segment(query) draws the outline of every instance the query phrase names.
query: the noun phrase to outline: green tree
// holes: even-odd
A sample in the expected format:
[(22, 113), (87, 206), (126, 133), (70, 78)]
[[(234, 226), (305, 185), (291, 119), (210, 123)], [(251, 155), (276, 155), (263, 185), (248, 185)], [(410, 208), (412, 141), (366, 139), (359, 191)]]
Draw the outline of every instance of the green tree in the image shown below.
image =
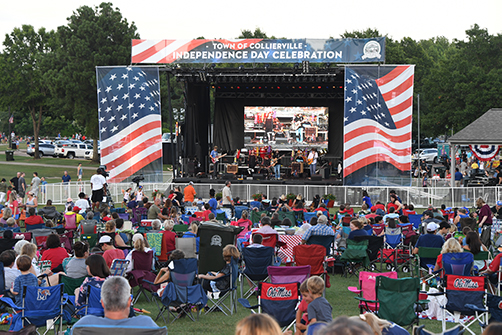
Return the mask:
[(113, 8), (111, 3), (102, 2), (99, 6), (93, 8), (86, 6), (79, 7), (68, 19), (68, 25), (58, 27), (59, 45), (56, 56), (53, 60), (54, 68), (52, 75), (53, 88), (61, 100), (63, 111), (85, 128), (86, 135), (94, 140), (94, 160), (97, 160), (97, 141), (99, 133), (98, 116), (98, 108), (96, 90), (96, 66), (108, 66), (129, 64), (131, 60), (131, 39), (139, 39), (134, 23), (129, 24), (127, 20), (123, 18), (118, 8)]
[(49, 61), (54, 49), (55, 35), (54, 31), (47, 32), (44, 27), (36, 31), (33, 26), (24, 25), (20, 28), (15, 28), (11, 34), (7, 35), (3, 43), (4, 47), (4, 52), (1, 62), (1, 68), (0, 100), (3, 107), (10, 106), (17, 111), (16, 119), (26, 117), (28, 113), (31, 118), (35, 143), (35, 159), (38, 159), (38, 141), (42, 119), (42, 115), (46, 112), (50, 97), (50, 93), (47, 87), (45, 74), (48, 69)]

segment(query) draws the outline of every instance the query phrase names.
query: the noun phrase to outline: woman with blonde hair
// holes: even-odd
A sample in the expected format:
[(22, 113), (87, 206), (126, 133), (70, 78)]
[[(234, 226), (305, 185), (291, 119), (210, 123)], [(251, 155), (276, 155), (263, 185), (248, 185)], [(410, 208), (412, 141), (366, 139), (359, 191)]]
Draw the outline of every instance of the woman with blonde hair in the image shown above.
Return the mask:
[(8, 204), (8, 208), (11, 210), (12, 214), (12, 215), (16, 221), (16, 224), (19, 224), (19, 217), (20, 215), (19, 204), (17, 200), (18, 198), (18, 196), (15, 190), (12, 190), (12, 191), (9, 196)]
[(375, 314), (371, 313), (365, 313), (367, 314), (362, 314), (358, 316), (354, 316), (350, 319), (357, 319), (362, 321), (369, 325), (375, 335), (409, 335), (409, 332), (400, 326), (396, 324), (383, 319), (378, 318)]
[(199, 221), (192, 221), (192, 222), (189, 226), (189, 227), (188, 231), (184, 232), (182, 238), (195, 238), (196, 240), (196, 253), (200, 252), (199, 251), (199, 247), (200, 237), (197, 236), (197, 233), (199, 225)]
[(455, 239), (450, 238), (444, 243), (442, 247), (441, 254), (437, 256), (436, 263), (434, 269), (434, 271), (438, 271), (439, 269), (443, 268), (442, 261), (442, 255), (446, 253), (460, 253), (464, 252), (464, 250), (458, 241)]
[(252, 314), (238, 322), (236, 328), (235, 335), (282, 335), (281, 329), (279, 325), (272, 317), (267, 314)]
[(0, 218), (0, 225), (1, 225), (5, 228), (7, 225), (7, 219), (8, 219), (12, 216), (12, 212), (10, 208), (4, 208), (2, 218)]
[(120, 247), (125, 247), (127, 246), (122, 238), (119, 233), (116, 232), (116, 225), (115, 220), (110, 220), (105, 223), (105, 231), (100, 235), (107, 235), (111, 237), (114, 242), (114, 245)]
[[(153, 249), (151, 249), (147, 247), (146, 242), (143, 235), (140, 233), (136, 233), (132, 238), (133, 245), (134, 249), (130, 252), (128, 254), (125, 259), (129, 260), (128, 269), (127, 267), (126, 273), (130, 272), (130, 271), (134, 270), (134, 266), (133, 253), (138, 252), (142, 253), (146, 253)], [(152, 267), (154, 264), (154, 260), (152, 260)]]

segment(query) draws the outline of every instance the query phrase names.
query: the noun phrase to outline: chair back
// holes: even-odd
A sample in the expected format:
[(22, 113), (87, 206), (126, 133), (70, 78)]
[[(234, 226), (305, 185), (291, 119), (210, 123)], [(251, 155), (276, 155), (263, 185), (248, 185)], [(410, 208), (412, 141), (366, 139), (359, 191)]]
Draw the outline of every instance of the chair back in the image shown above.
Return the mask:
[(379, 257), (378, 256), (378, 255), (384, 244), (384, 237), (382, 236), (355, 236), (354, 239), (355, 242), (359, 242), (364, 240), (368, 240), (368, 244), (367, 251), (369, 255), (369, 259), (372, 261)]
[(396, 248), (401, 242), (402, 244), (402, 237), (401, 228), (392, 228), (386, 227), (385, 230), (385, 243), (391, 247), (392, 248)]
[(175, 285), (183, 287), (187, 287), (193, 285), (195, 277), (197, 273), (197, 259), (193, 258), (185, 259), (175, 260), (173, 262), (174, 267), (170, 272), (170, 276), (172, 280)]
[(65, 229), (70, 230), (74, 230), (77, 228), (76, 223), (76, 213), (70, 215), (64, 214), (65, 225)]
[(413, 225), (414, 229), (418, 229), (421, 224), (421, 220), (423, 215), (419, 214), (409, 214), (408, 217), (409, 220), (412, 225)]
[(474, 257), (472, 253), (466, 252), (460, 253), (446, 253), (442, 255), (443, 268), (446, 274), (460, 275), (469, 276), (473, 267), (474, 261)]
[(419, 247), (418, 255), (421, 259), (422, 258), (436, 259), (439, 254), (441, 254), (441, 252), (442, 248), (437, 248), (423, 247)]
[(255, 233), (261, 235), (263, 238), (262, 245), (269, 247), (275, 248), (278, 242), (278, 234), (271, 234)]
[(306, 265), (302, 266), (290, 266), (286, 267), (282, 266), (268, 266), (267, 270), (271, 283), (277, 284), (278, 283), (291, 283), (295, 282), (301, 284), (302, 282), (310, 277), (311, 269), (311, 265)]
[(487, 260), (489, 260), (490, 254), (488, 251), (480, 251), (480, 252), (474, 255), (474, 261)]
[(40, 272), (44, 272), (46, 270), (50, 270), (52, 266), (52, 264), (51, 260), (45, 260), (41, 261), (38, 261), (37, 264), (38, 268), (39, 266)]
[[(384, 276), (390, 278), (397, 279), (398, 277), (397, 272), (391, 272), (375, 273), (371, 272), (361, 271), (359, 274), (359, 282), (360, 288), (362, 292), (362, 297), (367, 300), (376, 300), (376, 293), (375, 288), (376, 278), (379, 276)], [(376, 310), (376, 303), (368, 303), (368, 308), (373, 311)]]
[(176, 224), (178, 225), (174, 225), (173, 230), (175, 232), (184, 232), (188, 231), (189, 226), (186, 224)]
[(249, 206), (251, 209), (256, 208), (260, 209), (261, 205), (262, 205), (260, 201), (251, 201), (249, 204)]
[[(261, 218), (261, 214), (264, 213), (267, 215), (268, 213), (268, 211), (251, 211), (250, 214), (249, 219), (255, 224), (259, 223)], [(294, 222), (293, 220), (292, 222)]]
[[(140, 325), (136, 326), (132, 326), (128, 325), (127, 327), (114, 326), (112, 330), (120, 332), (121, 335), (135, 335), (139, 334), (146, 335), (167, 335), (168, 333), (166, 327), (153, 327)], [(98, 335), (109, 335), (110, 331), (110, 326), (88, 325), (81, 325), (75, 324), (72, 328), (72, 335), (87, 335), (91, 334)]]
[(308, 245), (319, 245), (323, 246), (326, 250), (326, 256), (330, 255), (331, 253), (332, 246), (334, 242), (334, 236), (313, 236), (311, 235), (307, 242)]
[(129, 264), (129, 260), (121, 259), (114, 259), (111, 265), (110, 270), (111, 276), (124, 276), (126, 271)]
[(193, 214), (198, 211), (198, 207), (194, 206), (189, 206), (185, 207), (185, 212), (188, 214)]
[(304, 215), (304, 221), (309, 222), (310, 222), (311, 218), (318, 216), (316, 212), (306, 212), (302, 215)]
[(147, 215), (148, 211), (145, 207), (140, 207), (138, 208), (134, 208), (133, 210), (133, 214), (131, 220), (134, 224), (138, 224), (140, 223), (142, 219), (147, 219)]
[(74, 295), (75, 293), (75, 289), (81, 286), (86, 277), (76, 278), (72, 278), (67, 276), (61, 275), (59, 277), (59, 284), (64, 284), (64, 293), (68, 294), (69, 295)]
[(259, 297), (258, 301), (261, 306), (262, 312), (270, 315), (276, 319), (280, 327), (288, 326), (296, 317), (296, 307), (300, 299), (299, 294), (299, 283), (285, 283), (277, 284), (262, 282), (259, 285)]
[(486, 278), (482, 276), (481, 277), (469, 276), (446, 275), (446, 296), (447, 300), (446, 309), (451, 312), (456, 311), (464, 315), (474, 315), (475, 312), (471, 309), (464, 306), (468, 303), (484, 310), (485, 282)]
[(380, 318), (393, 322), (401, 326), (406, 326), (412, 324), (418, 317), (418, 316), (415, 310), (415, 305), (418, 301), (420, 285), (420, 278), (407, 278), (395, 279), (384, 276), (377, 276), (375, 286), (376, 296), (379, 303), (378, 314)]
[(244, 272), (251, 280), (255, 281), (264, 280), (268, 275), (267, 268), (273, 264), (274, 255), (275, 249), (271, 247), (260, 247), (256, 248), (242, 248), (242, 257), (245, 264)]
[(63, 284), (57, 284), (59, 285), (49, 287), (27, 286), (23, 286), (23, 305), (25, 309), (24, 315), (28, 317), (31, 315), (42, 315), (47, 318), (43, 320), (42, 324), (45, 325), (45, 320), (53, 318), (58, 315), (60, 315), (63, 295)]
[(147, 252), (141, 252), (137, 250), (133, 252), (132, 253), (132, 259), (134, 263), (134, 270), (136, 270), (151, 271), (152, 269), (153, 253), (153, 249)]
[(246, 206), (236, 206), (234, 207), (235, 217), (236, 219), (240, 219), (242, 217), (242, 213), (244, 210), (248, 210), (250, 209)]
[(80, 226), (81, 234), (96, 234), (97, 232), (96, 227), (97, 221), (93, 219), (94, 220), (83, 220), (80, 222)]
[(325, 273), (324, 264), (324, 259), (326, 255), (326, 250), (323, 246), (314, 244), (312, 245), (298, 245), (293, 248), (293, 254), (295, 265), (299, 266), (306, 265), (311, 265), (311, 275), (319, 275)]
[(82, 234), (80, 237), (82, 241), (86, 241), (89, 245), (89, 249), (92, 249), (96, 244), (98, 240), (97, 239), (97, 234)]
[(93, 315), (101, 317), (105, 316), (104, 315), (104, 311), (103, 307), (101, 303), (101, 289), (96, 287), (92, 285), (87, 285), (87, 293), (86, 302), (85, 315)]
[(360, 262), (367, 261), (369, 264), (369, 259), (368, 250), (369, 240), (362, 240), (358, 242), (357, 241), (348, 239), (347, 242), (347, 246), (341, 257), (341, 261), (352, 262)]
[(352, 216), (348, 215), (344, 215), (343, 217), (342, 215), (341, 222), (342, 220), (342, 225), (345, 227), (350, 226), (350, 221), (352, 220)]
[(192, 237), (193, 238), (176, 238), (175, 241), (175, 245), (176, 249), (183, 251), (185, 255), (185, 258), (196, 258), (196, 238)]
[(295, 213), (291, 211), (289, 211), (285, 212), (281, 211), (276, 212), (279, 214), (279, 218), (281, 221), (287, 218), (293, 223), (295, 223), (296, 219)]

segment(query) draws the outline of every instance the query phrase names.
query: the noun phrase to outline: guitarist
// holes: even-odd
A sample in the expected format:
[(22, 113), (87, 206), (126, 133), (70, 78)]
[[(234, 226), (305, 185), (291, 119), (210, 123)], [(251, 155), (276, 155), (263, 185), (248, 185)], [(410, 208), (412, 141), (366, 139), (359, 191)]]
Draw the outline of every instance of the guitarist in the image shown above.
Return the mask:
[(280, 175), (281, 168), (280, 159), (285, 155), (279, 156), (279, 152), (278, 150), (274, 150), (273, 154), (272, 152), (272, 158), (271, 165), (273, 168), (276, 181), (277, 180), (281, 179), (281, 173)]
[(312, 148), (307, 158), (307, 162), (310, 166), (310, 176), (314, 175), (316, 171), (316, 168), (318, 156), (317, 150), (314, 148)]
[(216, 146), (215, 145), (212, 151), (211, 150), (210, 156), (211, 162), (209, 168), (209, 173), (212, 174), (213, 178), (216, 178), (217, 168), (217, 166), (216, 165), (221, 157), (226, 156), (224, 155), (219, 155), (217, 149), (218, 151), (218, 147)]

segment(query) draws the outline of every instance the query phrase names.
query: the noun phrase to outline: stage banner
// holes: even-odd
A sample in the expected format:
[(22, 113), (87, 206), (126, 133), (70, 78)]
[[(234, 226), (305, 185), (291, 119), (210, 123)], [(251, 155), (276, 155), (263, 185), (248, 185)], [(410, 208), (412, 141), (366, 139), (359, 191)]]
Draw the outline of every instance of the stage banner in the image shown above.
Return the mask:
[(157, 67), (96, 67), (98, 108), (101, 158), (101, 164), (106, 166), (109, 174), (108, 182), (116, 182), (129, 181), (132, 176), (141, 174), (148, 175), (148, 180), (153, 182), (152, 175), (157, 175), (157, 181), (162, 182), (162, 164), (161, 115), (159, 71)]
[(304, 61), (314, 62), (341, 63), (385, 62), (385, 37), (358, 39), (279, 39), (275, 40), (253, 39), (226, 40), (220, 39), (180, 40), (132, 40), (132, 64), (187, 63), (296, 63)]
[(413, 93), (414, 65), (396, 66), (348, 66), (345, 71), (344, 120), (344, 150), (343, 165), (344, 185), (363, 186), (394, 185), (411, 186), (411, 134)]

